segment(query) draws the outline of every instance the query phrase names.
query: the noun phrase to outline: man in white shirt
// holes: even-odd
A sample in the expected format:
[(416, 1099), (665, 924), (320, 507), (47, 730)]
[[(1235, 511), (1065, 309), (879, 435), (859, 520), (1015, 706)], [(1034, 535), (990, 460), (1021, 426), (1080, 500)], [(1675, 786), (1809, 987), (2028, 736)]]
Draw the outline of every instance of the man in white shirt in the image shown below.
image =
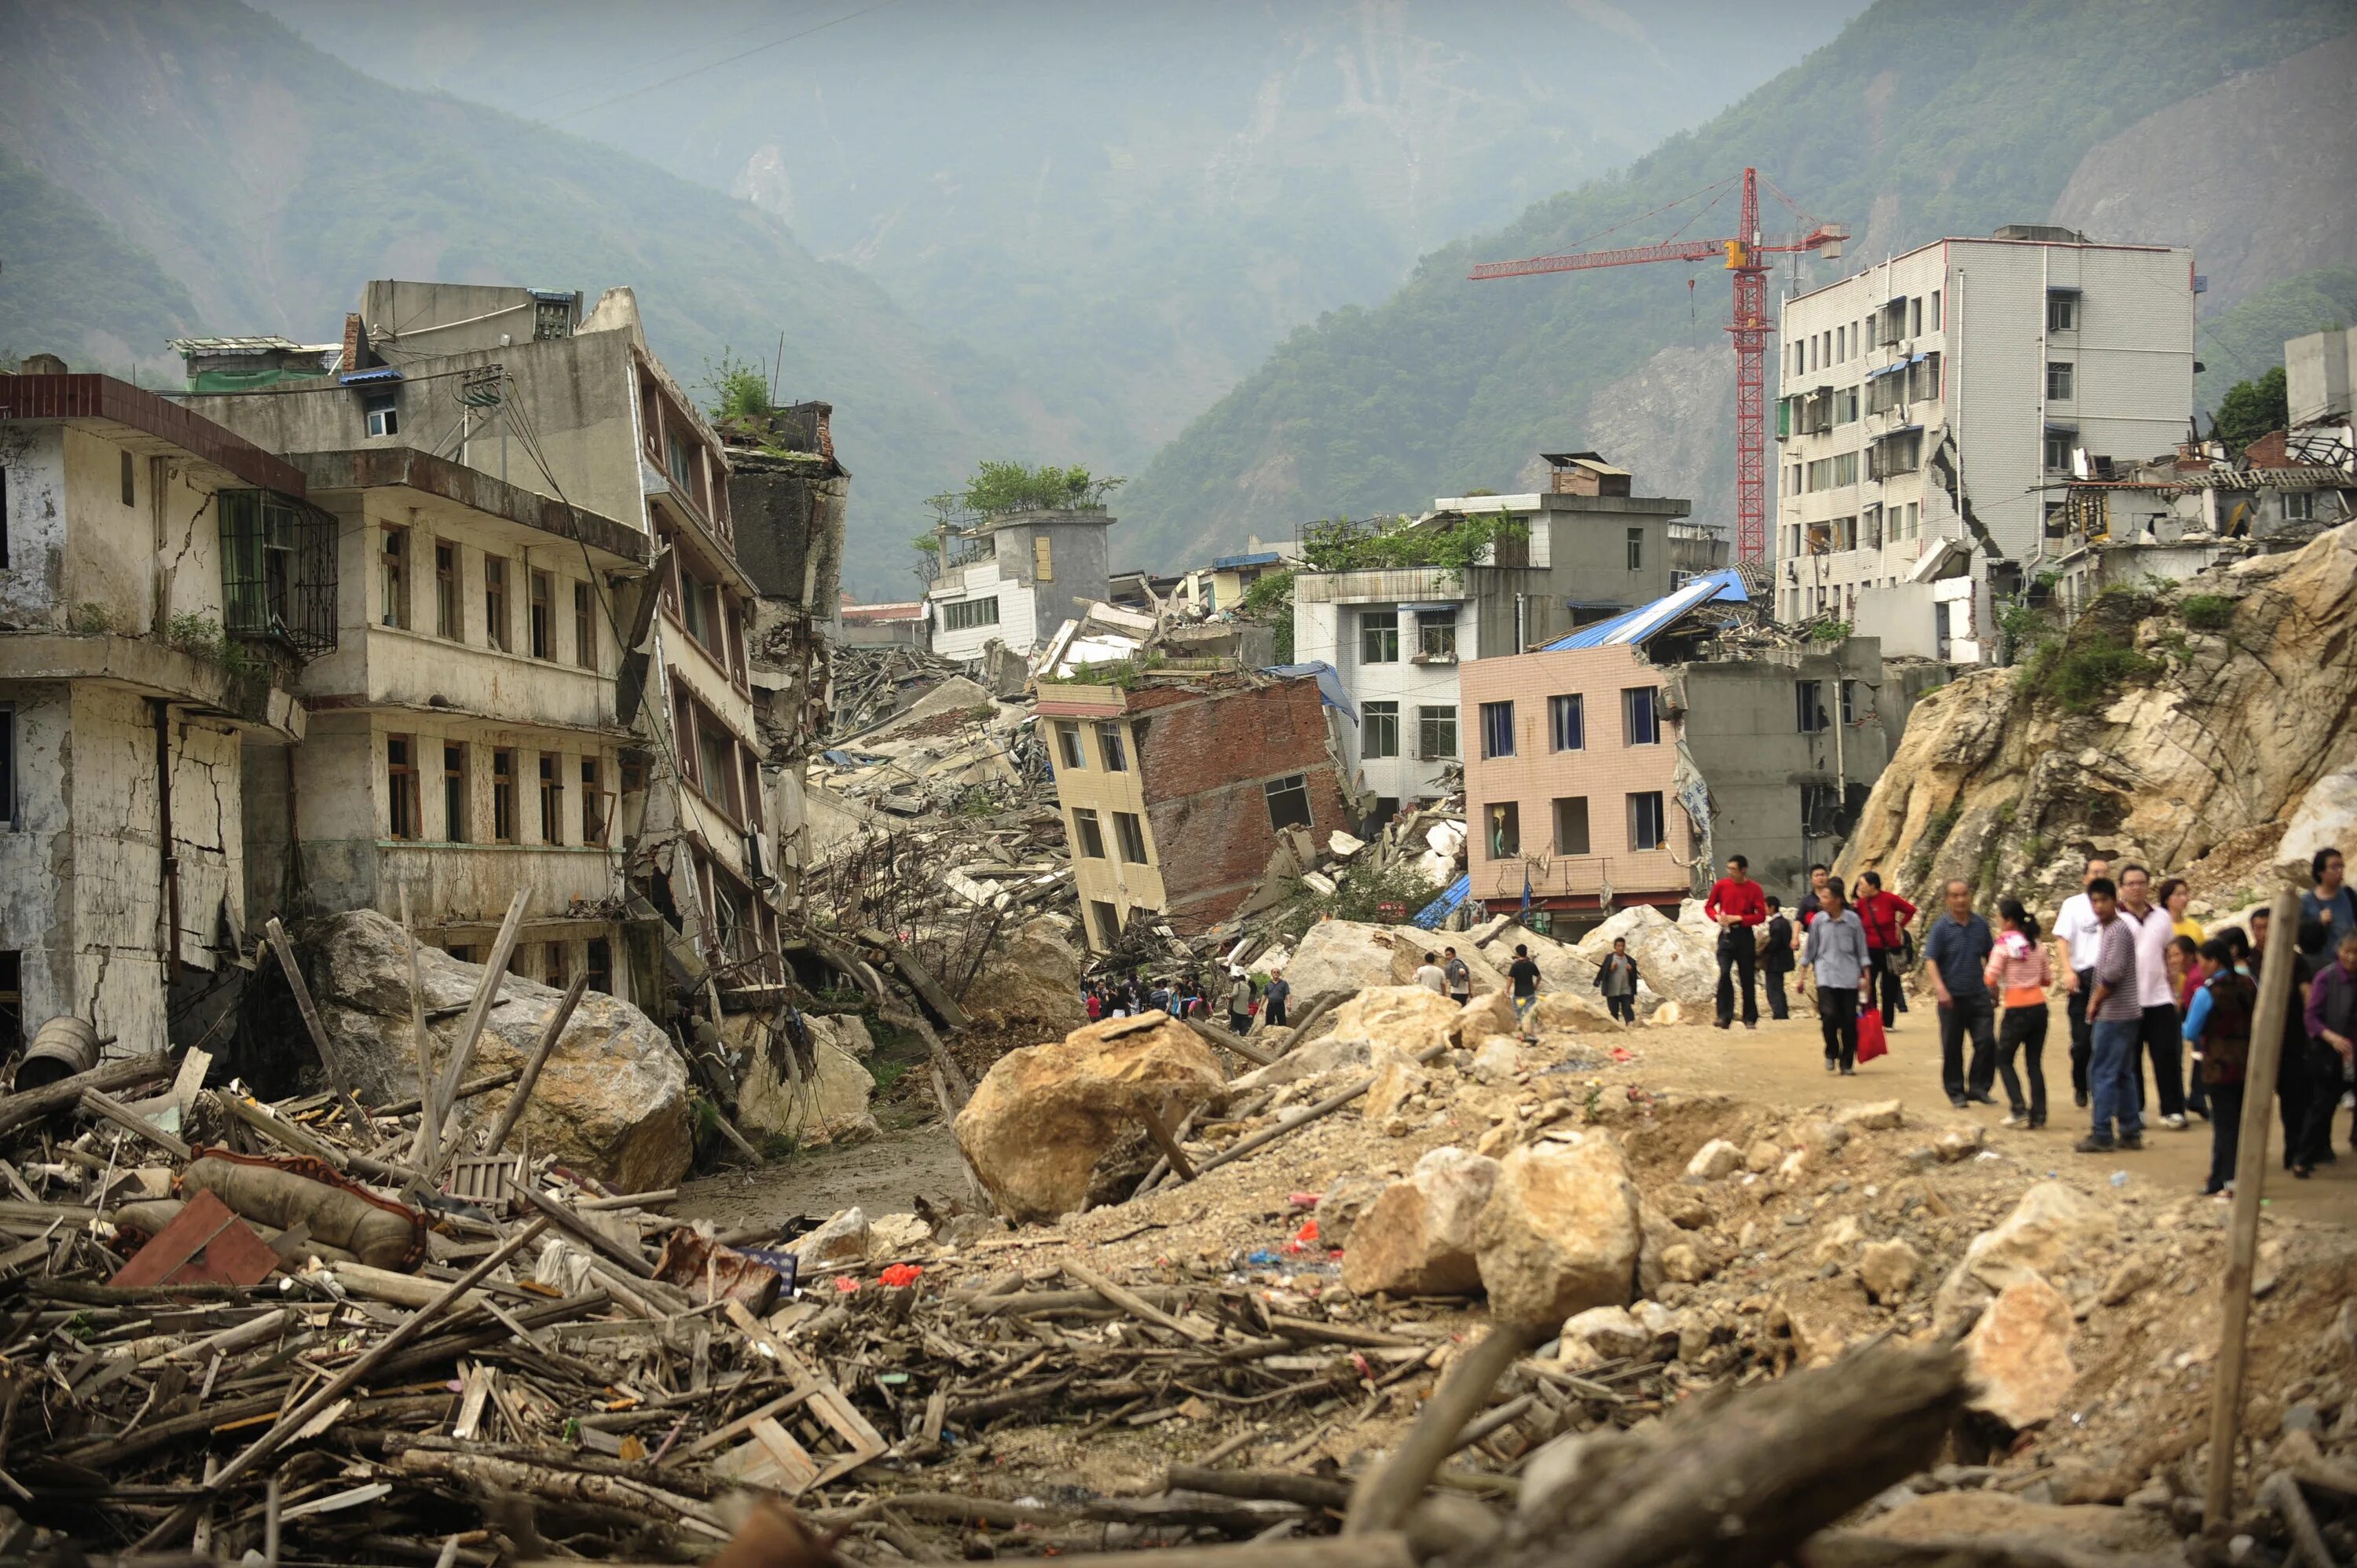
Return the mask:
[(1443, 995), (1447, 995), (1446, 976), (1436, 953), (1427, 952), (1423, 955), (1423, 961), (1414, 973), (1414, 982)]
[(2054, 924), (2056, 972), (2062, 977), (2071, 1036), (2070, 1057), (2075, 1104), (2083, 1109), (2089, 1102), (2088, 1073), (2093, 1035), (2088, 1016), (2088, 1003), (2102, 928), (2084, 886), (2110, 875), (2107, 859), (2093, 855), (2085, 862), (2082, 891), (2068, 897), (2061, 906)]
[[(2138, 999), (2142, 1011), (2140, 1049), (2150, 1061), (2163, 1125), (2178, 1131), (2187, 1127), (2179, 1015), (2167, 972), (2167, 955), (2175, 935), (2172, 919), (2166, 908), (2150, 903), (2150, 877), (2143, 866), (2130, 865), (2119, 875), (2120, 918), (2135, 925)], [(2142, 1073), (2134, 1074), (2141, 1091)]]

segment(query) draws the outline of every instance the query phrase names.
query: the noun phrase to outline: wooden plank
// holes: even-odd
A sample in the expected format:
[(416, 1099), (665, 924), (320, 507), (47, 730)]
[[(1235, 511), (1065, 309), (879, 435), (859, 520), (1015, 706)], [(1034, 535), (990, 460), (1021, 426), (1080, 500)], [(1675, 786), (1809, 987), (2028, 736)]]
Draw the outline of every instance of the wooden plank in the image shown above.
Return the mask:
[[(425, 1123), (434, 1125), (438, 1139), (441, 1122), (447, 1117), (490, 1010), (507, 977), (506, 972), (531, 897), (528, 888), (517, 889), (493, 945), (474, 998), (461, 1024), (451, 1056), (436, 1082), (431, 1103), (424, 1109)], [(437, 1149), (433, 1158), (413, 1157), (413, 1161), (430, 1181), (438, 1176), (444, 1153)], [(420, 1141), (426, 1137), (425, 1124), (421, 1124)]]
[(1206, 1021), (1189, 1017), (1182, 1021), (1208, 1043), (1219, 1048), (1230, 1051), (1259, 1066), (1272, 1065), (1277, 1058), (1275, 1053)]
[(1085, 1265), (1071, 1261), (1063, 1264), (1063, 1271), (1080, 1284), (1092, 1290), (1111, 1303), (1146, 1322), (1167, 1329), (1196, 1343), (1209, 1343), (1218, 1338), (1216, 1330), (1187, 1323)]
[(640, 1280), (653, 1280), (654, 1269), (635, 1249), (625, 1248), (534, 1187), (525, 1184), (515, 1190), (563, 1232)]
[(83, 1107), (136, 1134), (184, 1162), (193, 1158), (193, 1150), (178, 1137), (163, 1131), (101, 1090), (91, 1088), (82, 1090), (81, 1098)]
[(344, 1079), (339, 1061), (297, 961), (289, 939), (278, 917), (273, 916), (265, 924), (265, 937), (283, 971), (324, 1072), (361, 1130), (368, 1125), (349, 1083)]
[(50, 1084), (12, 1094), (0, 1101), (0, 1133), (79, 1104), (85, 1090), (94, 1089), (104, 1090), (129, 1088), (171, 1076), (173, 1069), (169, 1055), (159, 1053), (101, 1064), (86, 1072)]
[(909, 984), (950, 1028), (963, 1028), (970, 1025), (971, 1019), (906, 946), (875, 928), (864, 928), (857, 933), (861, 939), (884, 952)]
[(1171, 1169), (1181, 1181), (1192, 1181), (1196, 1173), (1176, 1138), (1150, 1106), (1140, 1106), (1139, 1119), (1151, 1139), (1162, 1152)]
[(586, 967), (575, 977), (523, 1067), (515, 1090), (484, 1146), (494, 1154), (503, 1148), (508, 1136), (528, 1103), (544, 1062), (557, 1042), (587, 989), (590, 974)]

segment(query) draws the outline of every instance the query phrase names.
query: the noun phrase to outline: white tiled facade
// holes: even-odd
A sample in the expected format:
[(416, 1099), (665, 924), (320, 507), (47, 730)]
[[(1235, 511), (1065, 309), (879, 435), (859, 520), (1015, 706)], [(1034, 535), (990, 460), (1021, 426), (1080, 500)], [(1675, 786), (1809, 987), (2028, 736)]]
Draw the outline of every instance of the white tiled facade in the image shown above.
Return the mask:
[[(2060, 502), (2074, 449), (2133, 463), (2169, 450), (2185, 435), (2191, 410), (2194, 349), (2192, 256), (2185, 248), (1948, 238), (1784, 303), (1780, 339), (1774, 613), (1789, 623), (1822, 614), (1857, 621), (1860, 593), (1884, 589), (1868, 611), (1931, 618), (1924, 640), (1950, 657), (1974, 660), (1989, 652), (1986, 593), (1937, 595), (1910, 574), (1940, 579), (1963, 573), (1986, 582), (1994, 561), (2032, 575), (2047, 546), (2046, 509)], [(1979, 526), (1969, 528), (1957, 505), (1961, 496)]]

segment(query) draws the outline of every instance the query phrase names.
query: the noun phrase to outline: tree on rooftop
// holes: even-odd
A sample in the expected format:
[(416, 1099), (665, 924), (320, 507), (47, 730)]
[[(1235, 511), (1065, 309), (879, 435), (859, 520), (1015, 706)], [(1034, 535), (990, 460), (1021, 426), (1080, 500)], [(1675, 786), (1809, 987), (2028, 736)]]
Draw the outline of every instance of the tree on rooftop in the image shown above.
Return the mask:
[(1016, 461), (985, 460), (959, 495), (966, 510), (987, 516), (1029, 511), (1083, 509), (1102, 506), (1107, 494), (1125, 481), (1120, 477), (1095, 478), (1085, 467), (1028, 466)]
[(716, 399), (708, 411), (715, 421), (737, 417), (765, 421), (774, 411), (768, 377), (758, 365), (738, 359), (725, 346), (717, 363), (706, 362), (706, 384)]
[(2268, 434), (2287, 428), (2289, 422), (2286, 371), (2279, 363), (2259, 377), (2234, 384), (2222, 397), (2213, 419), (2213, 433), (2231, 451), (2238, 452)]

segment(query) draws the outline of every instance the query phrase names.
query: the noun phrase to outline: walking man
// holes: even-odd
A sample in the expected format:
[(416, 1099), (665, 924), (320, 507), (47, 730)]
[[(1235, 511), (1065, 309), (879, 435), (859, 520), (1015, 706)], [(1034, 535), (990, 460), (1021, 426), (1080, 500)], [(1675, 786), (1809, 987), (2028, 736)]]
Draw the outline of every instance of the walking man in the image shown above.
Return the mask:
[(1265, 1024), (1271, 1027), (1285, 1026), (1286, 1023), (1286, 1004), (1290, 990), (1289, 983), (1283, 978), (1283, 970), (1272, 970), (1270, 979), (1264, 993)]
[(1742, 1018), (1747, 1029), (1756, 1029), (1758, 1020), (1756, 928), (1764, 923), (1767, 916), (1763, 890), (1748, 876), (1748, 859), (1738, 854), (1727, 861), (1727, 875), (1715, 883), (1705, 904), (1705, 914), (1716, 921), (1720, 929), (1717, 944), (1717, 1027), (1729, 1029), (1735, 1015), (1735, 989), (1730, 974), (1739, 974), (1742, 997)]
[(2169, 910), (2152, 901), (2149, 875), (2142, 866), (2132, 865), (2125, 868), (2118, 880), (2121, 918), (2132, 921), (2136, 929), (2141, 1052), (2150, 1059), (2162, 1125), (2179, 1131), (2187, 1126), (2184, 1085), (2181, 1071), (2182, 1045), (2176, 997), (2168, 977), (2168, 954), (2175, 934)]
[(1526, 944), (1518, 944), (1514, 950), (1514, 958), (1508, 970), (1518, 1027), (1523, 1038), (1528, 1040), (1535, 1038), (1530, 1021), (1536, 1004), (1540, 972), (1529, 954)]
[(1781, 911), (1780, 899), (1774, 895), (1766, 895), (1764, 902), (1769, 915), (1764, 929), (1764, 948), (1760, 960), (1767, 1002), (1771, 1018), (1781, 1021), (1789, 1018), (1785, 977), (1794, 967), (1793, 929), (1790, 918)]
[[(1987, 921), (1971, 909), (1971, 886), (1960, 878), (1951, 878), (1944, 886), (1945, 913), (1932, 925), (1925, 950), (1938, 999), (1943, 1082), (1953, 1104), (1960, 1109), (1970, 1103), (1992, 1104), (1996, 1065), (1993, 1000), (1984, 972), (1995, 941)], [(1962, 1047), (1968, 1032), (1974, 1044), (1968, 1071)]]
[(2107, 877), (2097, 877), (2085, 888), (2098, 925), (2088, 1011), (2093, 1036), (2088, 1074), (2093, 1122), (2090, 1135), (2073, 1145), (2078, 1153), (2102, 1154), (2142, 1148), (2135, 1058), (2142, 1026), (2142, 1008), (2138, 1002), (2136, 927), (2119, 917), (2115, 885)]
[(1451, 945), (1444, 949), (1445, 961), (1442, 966), (1447, 984), (1447, 994), (1461, 1006), (1470, 1001), (1471, 978), (1469, 967)]
[(2302, 895), (2299, 935), (2304, 951), (2328, 961), (2336, 953), (2341, 939), (2357, 930), (2357, 894), (2345, 882), (2345, 860), (2339, 848), (2328, 847), (2316, 853), (2311, 861), (2312, 889)]
[(1249, 977), (1241, 967), (1232, 968), (1227, 996), (1227, 1005), (1231, 1032), (1240, 1036), (1248, 1031), (1251, 1020), (1252, 993)]
[(2092, 1028), (2087, 1011), (2099, 932), (2087, 887), (2109, 875), (2108, 861), (2093, 855), (2085, 862), (2082, 891), (2065, 899), (2059, 912), (2054, 931), (2056, 968), (2061, 976), (2071, 1035), (2070, 1056), (2074, 1103), (2082, 1109), (2089, 1105), (2089, 1065), (2092, 1048)]
[(1866, 931), (1870, 955), (1865, 1002), (1867, 1006), (1878, 1005), (1886, 1030), (1894, 1027), (1903, 983), (1905, 928), (1918, 912), (1916, 905), (1884, 888), (1879, 872), (1869, 870), (1860, 874), (1861, 893), (1856, 908)]
[(1426, 987), (1437, 993), (1446, 995), (1446, 977), (1435, 953), (1427, 951), (1423, 956), (1423, 961), (1414, 973), (1414, 983)]
[(1598, 976), (1598, 991), (1605, 998), (1610, 1016), (1631, 1025), (1635, 1024), (1634, 996), (1640, 975), (1633, 958), (1627, 951), (1626, 939), (1615, 937), (1611, 951), (1599, 965)]

